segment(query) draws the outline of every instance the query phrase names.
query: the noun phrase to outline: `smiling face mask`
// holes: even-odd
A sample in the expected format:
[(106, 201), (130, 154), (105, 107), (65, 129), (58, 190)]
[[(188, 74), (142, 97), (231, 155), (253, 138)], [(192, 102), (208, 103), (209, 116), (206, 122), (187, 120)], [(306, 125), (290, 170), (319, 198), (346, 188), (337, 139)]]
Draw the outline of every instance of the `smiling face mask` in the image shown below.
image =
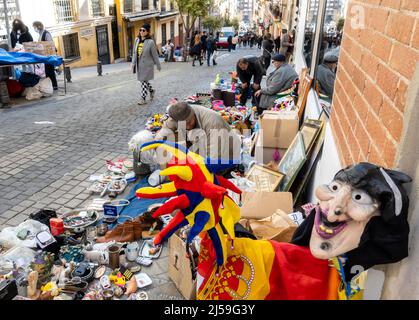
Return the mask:
[(358, 247), (362, 235), (368, 222), (373, 217), (379, 215), (379, 203), (363, 190), (357, 189), (346, 183), (338, 180), (334, 180), (328, 185), (322, 185), (316, 189), (316, 195), (319, 200), (320, 205), (316, 208), (314, 225), (310, 241), (310, 248), (313, 255), (318, 258), (323, 259), (331, 258), (348, 252)]

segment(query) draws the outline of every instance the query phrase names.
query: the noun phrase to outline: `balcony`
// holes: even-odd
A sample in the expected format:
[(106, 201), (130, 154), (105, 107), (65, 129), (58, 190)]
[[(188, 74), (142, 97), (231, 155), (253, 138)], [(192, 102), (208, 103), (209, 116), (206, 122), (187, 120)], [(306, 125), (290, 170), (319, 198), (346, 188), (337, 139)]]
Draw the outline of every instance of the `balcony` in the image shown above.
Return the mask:
[(94, 17), (104, 17), (105, 15), (104, 4), (104, 0), (91, 0), (91, 16)]
[(124, 0), (124, 12), (122, 15), (123, 19), (128, 22), (132, 22), (159, 16), (160, 12), (159, 12), (156, 0)]
[(75, 0), (53, 0), (56, 22), (57, 24), (77, 21), (77, 12), (76, 8), (77, 8)]

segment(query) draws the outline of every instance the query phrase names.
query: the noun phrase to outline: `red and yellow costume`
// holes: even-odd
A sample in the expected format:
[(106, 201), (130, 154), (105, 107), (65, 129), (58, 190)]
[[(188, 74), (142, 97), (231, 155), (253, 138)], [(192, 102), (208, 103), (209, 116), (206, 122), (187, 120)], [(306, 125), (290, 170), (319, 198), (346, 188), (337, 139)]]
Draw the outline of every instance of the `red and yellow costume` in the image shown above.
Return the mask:
[(174, 156), (167, 169), (162, 171), (161, 175), (169, 176), (171, 182), (155, 188), (148, 187), (137, 190), (137, 196), (147, 198), (175, 197), (167, 202), (154, 213), (154, 217), (179, 210), (169, 224), (154, 240), (155, 246), (172, 235), (177, 229), (188, 224), (192, 226), (187, 239), (188, 244), (198, 233), (201, 237), (198, 271), (198, 299), (329, 299), (337, 299), (337, 289), (339, 276), (335, 270), (330, 268), (328, 260), (321, 260), (313, 257), (309, 248), (287, 243), (281, 243), (273, 241), (254, 240), (246, 238), (235, 238), (234, 225), (240, 219), (240, 209), (227, 194), (227, 189), (240, 194), (240, 190), (227, 180), (214, 174), (221, 169), (224, 169), (232, 164), (220, 164), (216, 161), (207, 160), (179, 145), (165, 141), (158, 141), (142, 145), (142, 151), (161, 147)]

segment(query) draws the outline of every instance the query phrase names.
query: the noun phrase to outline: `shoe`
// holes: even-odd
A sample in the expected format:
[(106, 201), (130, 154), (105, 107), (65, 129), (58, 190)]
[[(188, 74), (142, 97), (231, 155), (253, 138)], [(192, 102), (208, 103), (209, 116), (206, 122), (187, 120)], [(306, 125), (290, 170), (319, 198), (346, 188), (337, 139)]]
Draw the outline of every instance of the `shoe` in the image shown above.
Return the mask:
[(138, 105), (143, 105), (147, 104), (147, 101), (145, 99), (141, 99), (138, 103)]
[(201, 67), (203, 64), (203, 62), (200, 62)]
[(217, 65), (217, 64), (214, 60), (213, 63), (214, 66)]
[(54, 87), (53, 90), (58, 90), (59, 88), (58, 87)]
[[(122, 224), (119, 224), (113, 229), (105, 234), (105, 236), (97, 238), (96, 241), (98, 243), (103, 243), (112, 241), (121, 242), (134, 242), (135, 238), (134, 225), (132, 221), (126, 221)], [(139, 231), (137, 228), (137, 232)]]
[(132, 220), (133, 225), (134, 235), (134, 241), (137, 241), (142, 239), (142, 234), (144, 230), (140, 222), (134, 220), (133, 222)]

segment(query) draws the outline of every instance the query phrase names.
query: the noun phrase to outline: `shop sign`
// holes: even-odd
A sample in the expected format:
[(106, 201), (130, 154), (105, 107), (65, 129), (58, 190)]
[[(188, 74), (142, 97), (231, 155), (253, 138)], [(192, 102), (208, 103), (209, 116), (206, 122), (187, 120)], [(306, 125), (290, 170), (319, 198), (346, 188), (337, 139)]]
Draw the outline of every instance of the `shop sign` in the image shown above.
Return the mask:
[(81, 28), (80, 31), (80, 36), (84, 38), (87, 38), (93, 36), (94, 34), (93, 28), (89, 27), (84, 27), (86, 28)]

